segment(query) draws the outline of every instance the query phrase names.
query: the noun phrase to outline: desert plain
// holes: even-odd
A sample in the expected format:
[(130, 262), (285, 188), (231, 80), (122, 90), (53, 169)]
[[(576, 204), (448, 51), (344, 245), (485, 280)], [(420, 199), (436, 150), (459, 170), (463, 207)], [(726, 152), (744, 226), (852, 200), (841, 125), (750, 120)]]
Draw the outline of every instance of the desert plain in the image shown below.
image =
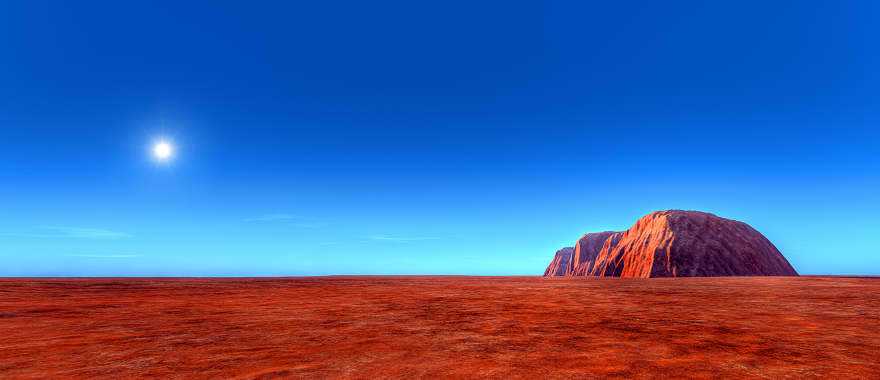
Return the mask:
[(181, 279), (0, 279), (0, 378), (245, 378), (644, 378), (880, 378), (880, 279), (832, 277), (758, 277), (623, 279), (511, 277), (362, 277)]

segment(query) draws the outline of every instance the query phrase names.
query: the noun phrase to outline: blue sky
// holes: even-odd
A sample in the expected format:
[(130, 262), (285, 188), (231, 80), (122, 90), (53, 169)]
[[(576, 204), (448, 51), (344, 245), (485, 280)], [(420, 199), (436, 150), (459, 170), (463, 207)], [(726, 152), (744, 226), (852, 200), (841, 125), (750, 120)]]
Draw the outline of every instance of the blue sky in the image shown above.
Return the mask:
[[(684, 2), (326, 2), (275, 4), (228, 2), (99, 2), (7, 1), (0, 4), (0, 240), (1, 276), (420, 274), (541, 274), (556, 248), (571, 244), (586, 231), (628, 228), (638, 217), (658, 209), (699, 209), (750, 223), (774, 242), (801, 274), (880, 274), (879, 193), (880, 52), (876, 47), (880, 6), (871, 1)], [(160, 165), (150, 159), (149, 145), (161, 136), (173, 141), (178, 151), (173, 161)]]

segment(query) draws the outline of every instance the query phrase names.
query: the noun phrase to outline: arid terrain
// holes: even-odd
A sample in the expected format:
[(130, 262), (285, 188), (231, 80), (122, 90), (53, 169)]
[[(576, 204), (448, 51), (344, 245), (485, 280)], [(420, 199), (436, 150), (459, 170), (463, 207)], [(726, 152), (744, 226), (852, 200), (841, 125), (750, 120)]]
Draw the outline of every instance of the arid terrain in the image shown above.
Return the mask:
[(880, 378), (880, 278), (793, 277), (617, 279), (514, 277), (321, 277), (262, 279), (0, 279), (0, 378), (247, 378), (304, 377), (398, 378), (475, 377), (509, 378), (632, 377)]

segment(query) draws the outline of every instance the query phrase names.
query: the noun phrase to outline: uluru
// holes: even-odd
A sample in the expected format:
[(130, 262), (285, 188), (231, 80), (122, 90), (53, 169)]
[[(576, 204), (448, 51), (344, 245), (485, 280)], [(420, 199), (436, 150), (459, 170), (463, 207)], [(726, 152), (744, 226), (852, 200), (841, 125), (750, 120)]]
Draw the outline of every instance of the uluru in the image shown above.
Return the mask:
[(546, 277), (562, 276), (623, 277), (649, 278), (654, 277), (772, 276), (797, 276), (798, 274), (782, 254), (764, 235), (745, 223), (698, 211), (666, 210), (651, 213), (639, 219), (630, 229), (620, 232), (611, 231), (588, 233), (578, 240), (572, 249), (566, 248), (558, 251), (545, 272)]
[(544, 275), (545, 276), (561, 276), (566, 274), (566, 270), (569, 266), (569, 263), (572, 258), (574, 247), (565, 247), (557, 251), (553, 259), (546, 269)]

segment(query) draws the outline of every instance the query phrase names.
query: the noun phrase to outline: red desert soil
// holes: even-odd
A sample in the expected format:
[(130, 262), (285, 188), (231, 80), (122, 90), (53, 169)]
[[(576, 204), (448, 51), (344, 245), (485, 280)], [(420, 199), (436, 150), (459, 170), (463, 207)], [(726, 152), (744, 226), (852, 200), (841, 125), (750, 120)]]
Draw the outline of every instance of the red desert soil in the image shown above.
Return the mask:
[(795, 277), (616, 279), (512, 277), (329, 277), (266, 279), (0, 279), (0, 378), (217, 378), (332, 377), (381, 378), (492, 377), (496, 378), (653, 377), (880, 378), (880, 279)]

